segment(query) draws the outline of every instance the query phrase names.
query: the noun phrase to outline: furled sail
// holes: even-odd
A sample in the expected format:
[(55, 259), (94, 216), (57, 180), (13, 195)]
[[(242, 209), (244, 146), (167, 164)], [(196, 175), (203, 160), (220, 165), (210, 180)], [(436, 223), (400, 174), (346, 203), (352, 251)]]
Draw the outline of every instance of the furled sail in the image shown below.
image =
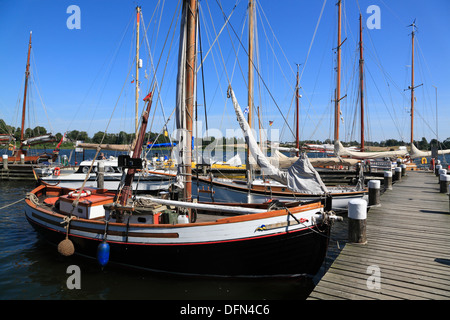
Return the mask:
[[(412, 144), (411, 149), (410, 155), (411, 159), (413, 159), (425, 157), (431, 157), (432, 152), (430, 151), (422, 151), (417, 148), (414, 144)], [(447, 150), (438, 150), (438, 155), (450, 154), (450, 149), (445, 149)]]
[(125, 144), (126, 145), (110, 144), (104, 144), (86, 143), (78, 143), (77, 147), (85, 149), (94, 149), (100, 148), (101, 150), (118, 151), (128, 152), (131, 151), (131, 145)]
[(3, 134), (1, 135), (0, 136), (0, 144), (7, 144), (14, 140), (15, 140), (15, 139), (13, 135), (9, 135)]
[(57, 140), (56, 137), (50, 133), (48, 134), (31, 138), (22, 141), (22, 145), (26, 146), (38, 144), (43, 143), (48, 143), (53, 142)]
[(291, 166), (286, 171), (282, 171), (271, 164), (267, 158), (259, 148), (256, 141), (251, 132), (248, 124), (237, 101), (237, 100), (230, 85), (227, 92), (231, 97), (238, 121), (243, 132), (249, 149), (265, 176), (267, 176), (279, 182), (287, 185), (289, 189), (295, 192), (311, 194), (323, 194), (328, 193), (328, 190), (322, 181), (316, 170), (314, 169), (306, 155), (307, 154), (302, 153), (298, 160)]
[(337, 157), (348, 156), (352, 158), (359, 159), (371, 159), (382, 158), (386, 157), (393, 158), (405, 156), (407, 154), (407, 150), (388, 151), (376, 152), (361, 152), (351, 151), (343, 147), (343, 146), (339, 140), (338, 139), (335, 143), (335, 154)]
[(187, 140), (186, 123), (186, 94), (185, 90), (186, 64), (186, 46), (187, 28), (186, 26), (187, 10), (185, 5), (183, 5), (180, 28), (180, 37), (178, 59), (178, 69), (176, 87), (176, 126), (177, 130), (176, 134), (176, 138), (179, 142), (174, 151), (174, 159), (178, 165), (177, 167), (178, 173), (176, 179), (175, 185), (180, 188), (184, 188), (184, 176), (183, 174), (184, 166), (188, 164), (187, 153), (190, 144)]

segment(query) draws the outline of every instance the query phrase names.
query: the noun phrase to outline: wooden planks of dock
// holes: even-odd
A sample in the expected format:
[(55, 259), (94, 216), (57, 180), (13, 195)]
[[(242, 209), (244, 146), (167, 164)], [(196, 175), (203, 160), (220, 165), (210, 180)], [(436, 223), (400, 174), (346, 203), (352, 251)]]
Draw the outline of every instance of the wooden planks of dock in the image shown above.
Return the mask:
[(450, 300), (450, 228), (449, 195), (439, 192), (438, 178), (431, 172), (415, 171), (408, 171), (401, 181), (394, 184), (393, 189), (383, 193), (380, 206), (370, 208), (367, 215), (367, 244), (353, 244), (347, 243), (343, 249), (311, 293), (307, 300), (405, 300)]

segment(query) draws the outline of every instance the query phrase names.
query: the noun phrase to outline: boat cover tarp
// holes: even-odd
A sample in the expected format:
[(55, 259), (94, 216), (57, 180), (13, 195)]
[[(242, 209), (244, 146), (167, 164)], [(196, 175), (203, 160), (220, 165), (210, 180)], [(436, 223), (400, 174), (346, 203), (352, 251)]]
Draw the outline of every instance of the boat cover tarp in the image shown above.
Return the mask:
[(311, 164), (305, 153), (302, 153), (298, 160), (291, 166), (286, 171), (282, 171), (278, 168), (272, 165), (270, 162), (260, 149), (253, 135), (231, 87), (228, 88), (230, 96), (231, 96), (237, 119), (244, 134), (249, 150), (265, 175), (275, 180), (288, 186), (288, 188), (295, 192), (311, 194), (321, 194), (328, 193), (328, 190), (322, 181), (318, 173)]

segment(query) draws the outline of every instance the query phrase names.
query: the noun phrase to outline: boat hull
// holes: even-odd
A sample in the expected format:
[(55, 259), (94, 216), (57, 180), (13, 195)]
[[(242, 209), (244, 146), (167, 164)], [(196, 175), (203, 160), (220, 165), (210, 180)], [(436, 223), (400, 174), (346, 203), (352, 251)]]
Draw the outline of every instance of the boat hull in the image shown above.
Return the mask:
[[(193, 194), (193, 198), (197, 198), (199, 202), (208, 202), (212, 201), (221, 202), (259, 203), (263, 203), (270, 200), (289, 201), (314, 201), (322, 198), (319, 195), (302, 194), (286, 191), (278, 191), (261, 188), (252, 188), (250, 193), (245, 185), (233, 183), (225, 183), (215, 182), (212, 184), (204, 180), (199, 179), (197, 185), (197, 180), (194, 181), (192, 190)], [(332, 210), (347, 210), (349, 201), (356, 199), (367, 199), (367, 190), (351, 192), (346, 192), (336, 190), (332, 195)]]
[[(135, 177), (132, 185), (132, 189), (142, 192), (143, 191), (150, 191), (167, 190), (173, 182), (172, 177), (149, 175), (145, 177)], [(73, 188), (77, 189), (82, 187), (85, 179), (85, 174), (74, 173), (66, 176), (48, 176), (44, 178), (41, 178), (42, 181), (49, 184), (67, 188)], [(121, 174), (104, 174), (104, 189), (116, 191), (121, 181)], [(86, 182), (85, 187), (98, 187), (97, 174), (91, 174), (89, 178)]]
[[(262, 209), (256, 213), (232, 216), (219, 215), (212, 220), (194, 223), (164, 224), (149, 220), (143, 223), (129, 222), (125, 218), (123, 222), (106, 222), (103, 218), (87, 219), (78, 217), (70, 221), (68, 238), (74, 243), (75, 253), (96, 259), (98, 245), (106, 240), (110, 246), (110, 263), (161, 272), (191, 275), (245, 277), (314, 275), (319, 269), (326, 254), (331, 226), (330, 222), (316, 221), (316, 217), (323, 213), (323, 207), (320, 201), (298, 207), (269, 211)], [(31, 225), (50, 242), (56, 245), (66, 238), (66, 231), (63, 222), (69, 217), (49, 207), (26, 199), (25, 215)], [(37, 197), (47, 196), (53, 191), (42, 187), (36, 188), (41, 192)], [(137, 219), (133, 215), (128, 219)]]
[[(318, 234), (315, 227), (314, 231), (310, 229), (296, 231), (291, 233), (285, 233), (273, 236), (214, 243), (168, 245), (109, 242), (110, 248), (110, 263), (157, 272), (180, 274), (184, 275), (245, 277), (286, 276), (315, 275), (323, 262), (327, 250), (329, 230)], [(95, 259), (97, 254), (97, 249), (101, 241), (77, 236), (70, 236), (69, 239), (74, 243), (75, 253)], [(65, 239), (65, 235), (54, 231), (41, 225), (37, 222), (29, 219), (32, 226), (54, 245)]]

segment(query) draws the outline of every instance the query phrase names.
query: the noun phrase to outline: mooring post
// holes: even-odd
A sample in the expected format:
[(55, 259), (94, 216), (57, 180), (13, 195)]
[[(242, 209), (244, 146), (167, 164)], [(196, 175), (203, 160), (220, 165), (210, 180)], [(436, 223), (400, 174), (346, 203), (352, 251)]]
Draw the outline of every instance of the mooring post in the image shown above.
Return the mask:
[(447, 170), (445, 169), (441, 169), (439, 170), (438, 179), (438, 183), (440, 183), (440, 177), (441, 175), (445, 175), (447, 174)]
[(97, 187), (100, 189), (104, 189), (104, 164), (102, 161), (98, 161), (98, 165), (97, 180)]
[(392, 171), (385, 171), (384, 174), (384, 189), (387, 190), (392, 190)]
[(402, 177), (406, 175), (406, 168), (407, 168), (406, 164), (402, 164), (401, 166), (402, 172), (401, 170), (401, 175)]
[(438, 176), (439, 176), (439, 170), (442, 169), (442, 165), (439, 164), (435, 166), (435, 175)]
[(442, 174), (440, 176), (440, 193), (449, 193), (450, 175)]
[(348, 214), (348, 241), (352, 243), (367, 244), (366, 231), (367, 207), (367, 202), (362, 199), (355, 199), (349, 201)]
[(2, 156), (3, 166), (3, 170), (8, 170), (8, 156), (7, 154), (3, 154)]
[(369, 206), (378, 206), (380, 203), (380, 186), (381, 184), (379, 180), (371, 180), (368, 182), (369, 194)]
[(402, 168), (400, 167), (396, 167), (395, 170), (394, 175), (394, 179), (392, 180), (397, 181), (401, 181), (402, 172)]

